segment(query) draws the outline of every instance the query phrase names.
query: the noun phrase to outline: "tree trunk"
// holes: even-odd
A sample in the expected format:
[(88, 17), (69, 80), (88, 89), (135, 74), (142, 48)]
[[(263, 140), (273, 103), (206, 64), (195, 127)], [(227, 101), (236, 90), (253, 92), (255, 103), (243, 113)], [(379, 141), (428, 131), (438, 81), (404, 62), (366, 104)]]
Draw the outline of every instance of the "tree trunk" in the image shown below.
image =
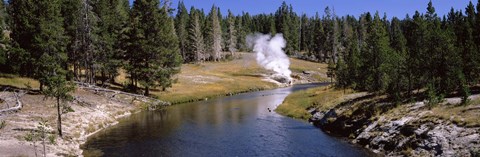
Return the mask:
[(42, 131), (42, 138), (43, 152), (43, 156), (46, 157), (46, 145), (45, 141), (46, 135), (45, 131)]
[(145, 91), (144, 95), (147, 96), (149, 95), (149, 87), (147, 85), (145, 88)]
[(93, 67), (90, 62), (89, 68), (90, 68), (89, 72), (90, 70), (89, 76), (90, 74), (90, 84), (95, 84), (94, 81), (94, 77), (93, 73), (94, 73), (93, 71)]
[(37, 148), (36, 144), (35, 139), (33, 139), (33, 143), (34, 149), (35, 157), (38, 157), (37, 152)]
[(42, 91), (43, 91), (43, 83), (40, 82), (39, 90)]
[(78, 68), (76, 63), (74, 63), (73, 66), (73, 71), (74, 79), (75, 81), (79, 81), (78, 78), (77, 68)]
[(101, 76), (102, 74), (101, 78), (102, 76), (101, 80), (102, 84), (101, 82), (101, 86), (104, 86), (106, 79), (106, 75), (104, 70), (101, 70)]
[(57, 97), (57, 112), (58, 120), (57, 125), (58, 125), (57, 127), (59, 135), (61, 138), (63, 137), (62, 132), (61, 122), (61, 118), (60, 103), (60, 99), (61, 98)]

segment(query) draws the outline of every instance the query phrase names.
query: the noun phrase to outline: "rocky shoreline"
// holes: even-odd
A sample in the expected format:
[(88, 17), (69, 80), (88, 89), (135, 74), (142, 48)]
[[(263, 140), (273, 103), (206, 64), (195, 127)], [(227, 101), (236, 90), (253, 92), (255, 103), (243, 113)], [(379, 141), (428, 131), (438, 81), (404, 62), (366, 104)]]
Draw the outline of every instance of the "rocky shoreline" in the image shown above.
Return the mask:
[[(391, 103), (384, 102), (375, 99), (371, 100), (367, 100), (369, 96), (363, 96), (341, 103), (330, 110), (322, 111), (313, 108), (308, 111), (313, 115), (309, 120), (312, 124), (331, 134), (348, 138), (350, 142), (364, 147), (379, 155), (386, 156), (480, 156), (480, 126), (464, 126), (456, 124), (450, 119), (443, 119), (432, 116), (432, 110), (423, 102), (419, 102), (407, 104), (399, 106)], [(452, 105), (448, 103), (455, 101), (454, 97), (439, 105)], [(474, 105), (472, 108), (478, 107)]]

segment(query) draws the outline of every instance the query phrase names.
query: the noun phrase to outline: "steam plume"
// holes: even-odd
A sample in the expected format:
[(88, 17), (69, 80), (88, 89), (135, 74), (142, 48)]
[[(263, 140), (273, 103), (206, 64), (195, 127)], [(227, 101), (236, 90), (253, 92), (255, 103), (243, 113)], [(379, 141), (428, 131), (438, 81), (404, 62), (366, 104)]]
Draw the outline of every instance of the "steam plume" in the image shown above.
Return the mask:
[[(273, 76), (275, 80), (284, 83), (291, 83), (292, 78), (290, 76), (292, 72), (289, 70), (290, 62), (288, 57), (282, 49), (286, 47), (286, 42), (282, 34), (277, 34), (274, 36), (262, 34), (256, 34), (247, 36), (247, 42), (251, 48), (253, 45), (253, 50), (256, 54), (256, 59), (257, 63), (267, 70), (271, 70), (275, 72), (277, 76)], [(278, 77), (283, 77), (279, 80)]]

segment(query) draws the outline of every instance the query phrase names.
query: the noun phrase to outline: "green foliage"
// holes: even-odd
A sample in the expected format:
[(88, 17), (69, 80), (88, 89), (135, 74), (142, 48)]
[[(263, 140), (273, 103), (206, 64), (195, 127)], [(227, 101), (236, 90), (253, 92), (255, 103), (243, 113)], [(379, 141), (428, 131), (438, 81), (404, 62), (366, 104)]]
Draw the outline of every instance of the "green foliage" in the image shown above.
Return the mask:
[(97, 1), (92, 4), (93, 10), (99, 19), (97, 28), (92, 28), (96, 31), (98, 42), (95, 46), (98, 50), (94, 57), (96, 62), (92, 64), (97, 65), (96, 70), (100, 71), (101, 77), (100, 79), (104, 84), (106, 81), (113, 82), (115, 77), (119, 74), (118, 71), (121, 65), (121, 46), (120, 37), (127, 23), (129, 6), (127, 0), (116, 0), (112, 1)]
[(207, 52), (210, 52), (210, 60), (214, 61), (218, 61), (224, 58), (224, 54), (222, 52), (222, 29), (220, 23), (221, 19), (218, 15), (218, 9), (219, 8), (214, 5), (213, 5), (208, 16), (208, 18), (206, 22), (206, 34), (205, 39), (207, 47)]
[(444, 98), (443, 94), (438, 93), (438, 91), (435, 86), (431, 83), (427, 85), (427, 106), (429, 106), (431, 108), (438, 104), (442, 102)]
[(42, 55), (35, 51), (33, 51), (34, 49), (33, 43), (35, 30), (38, 25), (38, 20), (36, 17), (35, 12), (36, 8), (32, 8), (29, 6), (35, 6), (32, 0), (21, 1), (15, 0), (10, 0), (8, 8), (8, 13), (10, 16), (10, 27), (12, 31), (11, 37), (13, 40), (12, 47), (13, 45), (11, 60), (17, 64), (12, 67), (12, 71), (30, 76), (32, 76), (37, 72), (34, 72), (34, 64), (40, 57)]
[(159, 86), (164, 90), (172, 85), (171, 77), (180, 71), (179, 67), (181, 63), (181, 58), (178, 47), (178, 39), (175, 34), (173, 19), (169, 18), (167, 5), (160, 8), (159, 2), (154, 0), (143, 0), (141, 1), (135, 1), (131, 13), (129, 29), (127, 32), (128, 37), (126, 51), (127, 65), (126, 63), (125, 68), (130, 74), (134, 87), (136, 87), (138, 81), (145, 89), (145, 95), (149, 95), (149, 89)]
[[(131, 91), (137, 91), (137, 87), (144, 87), (146, 96), (150, 89), (158, 87), (164, 90), (173, 84), (172, 76), (179, 72), (179, 67), (182, 62), (218, 61), (227, 58), (223, 51), (248, 51), (245, 38), (248, 34), (256, 32), (267, 33), (282, 33), (287, 41), (286, 52), (290, 54), (304, 54), (310, 60), (329, 63), (328, 76), (336, 79), (336, 83), (339, 87), (385, 94), (397, 100), (412, 96), (415, 91), (421, 91), (428, 99), (460, 93), (464, 104), (468, 104), (468, 97), (471, 93), (470, 87), (477, 85), (480, 77), (480, 3), (475, 6), (471, 1), (466, 7), (464, 12), (452, 10), (442, 19), (437, 15), (433, 3), (429, 2), (424, 14), (416, 10), (412, 17), (408, 16), (403, 19), (382, 17), (378, 14), (364, 13), (357, 19), (352, 16), (337, 17), (334, 10), (328, 7), (324, 9), (325, 14), (321, 18), (318, 13), (313, 17), (298, 14), (284, 1), (275, 13), (252, 15), (245, 12), (239, 15), (229, 12), (228, 16), (222, 17), (220, 8), (213, 6), (208, 14), (192, 7), (189, 14), (183, 2), (179, 2), (176, 17), (170, 16), (172, 9), (156, 0), (137, 0), (130, 9), (128, 0), (95, 1), (91, 0), (50, 1), (10, 0), (7, 9), (3, 10), (4, 3), (0, 3), (0, 72), (18, 73), (38, 79), (48, 90), (49, 96), (63, 99), (70, 86), (65, 80), (76, 80), (95, 84), (99, 79), (102, 83), (113, 82), (119, 68), (123, 67), (129, 74)], [(11, 32), (9, 39), (4, 32)], [(68, 72), (69, 78), (64, 78)]]
[(36, 130), (33, 130), (23, 136), (23, 137), (26, 141), (31, 142), (34, 147), (35, 154), (37, 157), (37, 148), (36, 143), (40, 141), (43, 147), (43, 156), (46, 156), (46, 146), (47, 144), (51, 144), (56, 145), (56, 136), (54, 135), (49, 135), (50, 131), (50, 126), (46, 120), (42, 119), (41, 119), (37, 126)]
[(336, 67), (334, 62), (331, 60), (328, 65), (327, 70), (327, 77), (329, 77), (331, 81), (332, 83), (333, 81), (333, 80), (335, 77), (335, 67)]
[(7, 124), (5, 120), (1, 120), (3, 121), (0, 121), (0, 129), (3, 129)]
[[(349, 87), (362, 91), (368, 91), (388, 95), (395, 100), (399, 101), (412, 95), (413, 91), (422, 91), (430, 106), (441, 102), (444, 96), (459, 93), (462, 97), (462, 104), (467, 104), (471, 86), (478, 84), (480, 61), (478, 53), (478, 45), (474, 44), (477, 35), (474, 30), (478, 13), (476, 13), (472, 2), (467, 6), (465, 16), (461, 12), (452, 10), (443, 21), (438, 17), (431, 1), (428, 5), (426, 15), (417, 11), (412, 18), (407, 16), (403, 21), (394, 17), (390, 22), (385, 16), (381, 19), (377, 13), (372, 20), (370, 13), (363, 14), (358, 21), (343, 18), (343, 31), (341, 40), (340, 56), (335, 73), (337, 77), (337, 86), (344, 88)], [(326, 35), (336, 28), (327, 24)], [(358, 35), (351, 33), (350, 28), (357, 29)], [(355, 35), (349, 39), (349, 34)], [(327, 47), (327, 52), (333, 48)]]
[(188, 37), (188, 31), (187, 29), (189, 21), (189, 15), (187, 10), (183, 2), (184, 1), (179, 1), (177, 11), (178, 11), (176, 15), (175, 22), (175, 27), (176, 33), (179, 39), (179, 44), (180, 52), (184, 61), (184, 62), (188, 62), (192, 60), (187, 59), (188, 47), (187, 39)]
[(193, 6), (190, 10), (191, 10), (190, 15), (190, 22), (188, 26), (188, 44), (187, 48), (188, 52), (183, 60), (188, 61), (194, 61), (196, 62), (201, 61), (205, 61), (206, 59), (205, 43), (202, 31), (200, 19), (200, 14), (199, 16), (200, 11), (195, 9)]
[(228, 11), (228, 15), (226, 20), (227, 22), (227, 33), (226, 43), (228, 50), (230, 53), (230, 57), (234, 57), (234, 52), (238, 51), (237, 50), (236, 45), (237, 47), (236, 41), (237, 43), (237, 29), (235, 23), (235, 17), (231, 11), (229, 9)]
[(473, 157), (480, 157), (480, 149), (470, 149), (470, 155)]
[(293, 11), (293, 7), (285, 2), (282, 3), (282, 4), (275, 13), (276, 32), (278, 33), (282, 33), (286, 40), (288, 41), (285, 50), (287, 54), (294, 54), (294, 52), (300, 50), (300, 42), (299, 44), (300, 36), (300, 19), (297, 14)]

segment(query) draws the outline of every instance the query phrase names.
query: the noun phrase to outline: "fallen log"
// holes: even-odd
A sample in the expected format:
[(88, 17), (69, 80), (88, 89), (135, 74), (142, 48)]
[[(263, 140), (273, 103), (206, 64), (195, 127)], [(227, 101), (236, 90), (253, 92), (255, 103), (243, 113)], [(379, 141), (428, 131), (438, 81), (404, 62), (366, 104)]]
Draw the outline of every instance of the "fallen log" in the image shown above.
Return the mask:
[(16, 92), (14, 92), (14, 96), (16, 100), (16, 106), (9, 108), (1, 110), (0, 109), (0, 114), (6, 113), (9, 112), (15, 112), (21, 109), (23, 106), (22, 102), (20, 101), (20, 97), (24, 95), (21, 92), (20, 94)]
[(110, 97), (112, 98), (119, 94), (121, 94), (133, 97), (137, 99), (141, 99), (141, 100), (153, 102), (153, 103), (162, 105), (163, 106), (167, 106), (172, 105), (168, 102), (166, 102), (153, 98), (142, 95), (131, 93), (115, 90), (104, 88), (89, 84), (81, 82), (76, 81), (73, 83), (76, 83), (79, 87), (80, 88), (93, 91), (96, 93), (101, 92), (107, 92), (112, 93), (114, 94)]

